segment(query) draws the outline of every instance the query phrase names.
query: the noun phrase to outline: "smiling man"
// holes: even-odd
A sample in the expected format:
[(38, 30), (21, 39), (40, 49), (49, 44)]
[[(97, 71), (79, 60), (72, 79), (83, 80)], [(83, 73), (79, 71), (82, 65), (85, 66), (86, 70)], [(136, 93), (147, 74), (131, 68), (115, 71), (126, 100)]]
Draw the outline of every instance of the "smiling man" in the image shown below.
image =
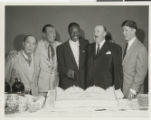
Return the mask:
[(122, 65), (122, 50), (120, 46), (106, 39), (107, 31), (105, 26), (103, 25), (97, 25), (94, 29), (94, 43), (90, 44), (88, 51), (88, 62), (87, 67), (88, 71), (87, 76), (87, 87), (92, 86), (94, 85), (103, 88), (101, 89), (106, 89), (110, 87), (114, 86), (115, 90), (120, 90), (121, 92), (123, 76)]
[(59, 77), (57, 69), (58, 64), (57, 63), (57, 59), (56, 50), (57, 46), (61, 44), (60, 42), (56, 40), (56, 31), (55, 27), (51, 24), (47, 24), (43, 26), (42, 31), (42, 39), (38, 41), (37, 50), (36, 48), (36, 53), (40, 58), (40, 71), (38, 83), (39, 93), (44, 96), (46, 96), (49, 90), (55, 89), (58, 85), (59, 79)]
[(84, 89), (85, 87), (85, 74), (86, 66), (85, 68), (86, 62), (86, 55), (87, 51), (88, 41), (80, 37), (80, 28), (79, 24), (72, 22), (74, 23), (70, 23), (68, 27), (68, 31), (70, 36), (69, 40), (62, 44), (63, 45), (58, 46), (57, 50), (58, 62), (58, 69), (60, 74), (60, 78), (59, 85), (61, 88), (65, 89), (69, 87), (74, 86), (74, 85), (80, 87)]

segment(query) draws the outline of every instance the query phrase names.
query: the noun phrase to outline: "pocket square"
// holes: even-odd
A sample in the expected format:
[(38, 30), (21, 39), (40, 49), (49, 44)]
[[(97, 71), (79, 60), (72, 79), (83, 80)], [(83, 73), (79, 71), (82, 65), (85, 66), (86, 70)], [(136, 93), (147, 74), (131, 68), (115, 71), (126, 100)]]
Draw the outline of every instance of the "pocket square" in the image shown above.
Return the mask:
[(107, 51), (106, 54), (107, 55), (111, 54), (111, 51)]

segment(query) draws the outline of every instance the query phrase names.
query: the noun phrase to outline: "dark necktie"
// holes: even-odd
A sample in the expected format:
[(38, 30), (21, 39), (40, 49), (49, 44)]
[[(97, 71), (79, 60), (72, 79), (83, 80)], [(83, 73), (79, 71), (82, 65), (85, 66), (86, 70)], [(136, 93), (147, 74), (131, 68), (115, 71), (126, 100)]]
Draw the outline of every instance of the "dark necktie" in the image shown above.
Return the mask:
[[(50, 62), (50, 59), (53, 59), (55, 55), (55, 52), (53, 47), (50, 43), (48, 47), (48, 58)], [(50, 56), (50, 52), (51, 50), (51, 54)]]
[(123, 58), (124, 60), (124, 56), (125, 58), (127, 51), (128, 43), (127, 41), (126, 46), (124, 50)]
[(96, 54), (97, 56), (100, 50), (100, 44), (97, 44), (97, 49)]

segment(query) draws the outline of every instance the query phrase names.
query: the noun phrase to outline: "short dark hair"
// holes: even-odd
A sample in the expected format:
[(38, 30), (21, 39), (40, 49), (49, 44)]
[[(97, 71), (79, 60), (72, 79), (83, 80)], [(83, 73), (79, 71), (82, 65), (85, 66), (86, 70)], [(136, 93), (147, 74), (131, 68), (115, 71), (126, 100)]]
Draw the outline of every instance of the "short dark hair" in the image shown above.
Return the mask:
[(104, 29), (105, 32), (107, 32), (107, 30), (106, 26), (102, 25)]
[(47, 27), (52, 27), (53, 28), (55, 27), (51, 24), (47, 24), (43, 26), (42, 31), (43, 33), (47, 33), (46, 32)]
[(112, 40), (112, 36), (110, 32), (109, 33), (105, 25), (102, 25), (104, 29), (104, 30), (106, 33), (105, 40), (107, 41), (111, 41)]
[(80, 30), (80, 25), (78, 23), (74, 22), (73, 22), (69, 24), (68, 27), (68, 33), (73, 26), (74, 26), (79, 28)]
[(35, 36), (31, 35), (25, 35), (23, 41), (24, 42), (26, 42), (27, 38), (30, 37), (34, 37), (37, 43), (37, 40)]
[(131, 20), (125, 20), (122, 24), (121, 26), (124, 27), (122, 26), (127, 26), (133, 28), (137, 30), (137, 25), (135, 21)]

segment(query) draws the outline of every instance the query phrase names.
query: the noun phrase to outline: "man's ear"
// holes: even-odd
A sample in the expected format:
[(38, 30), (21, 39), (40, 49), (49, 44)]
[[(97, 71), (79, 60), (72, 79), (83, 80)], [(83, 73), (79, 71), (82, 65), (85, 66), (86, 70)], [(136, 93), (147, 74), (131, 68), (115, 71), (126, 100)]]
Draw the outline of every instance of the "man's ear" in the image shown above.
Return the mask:
[(107, 34), (107, 33), (105, 30), (104, 34), (104, 38)]
[(44, 32), (42, 32), (42, 38), (46, 39), (45, 38), (45, 36), (46, 36)]
[(22, 42), (22, 46), (24, 49), (25, 43), (25, 41)]
[(136, 33), (136, 29), (133, 29), (134, 33)]

